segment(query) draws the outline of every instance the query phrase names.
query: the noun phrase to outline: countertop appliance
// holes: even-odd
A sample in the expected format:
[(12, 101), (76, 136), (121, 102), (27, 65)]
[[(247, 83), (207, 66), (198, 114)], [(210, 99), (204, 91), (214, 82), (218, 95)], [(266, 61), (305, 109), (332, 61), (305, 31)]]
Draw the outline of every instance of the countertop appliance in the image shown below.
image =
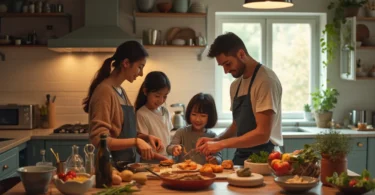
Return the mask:
[(38, 105), (32, 105), (8, 104), (6, 105), (0, 105), (0, 129), (7, 130), (12, 130), (19, 129), (17, 130), (28, 129), (33, 129), (38, 127), (38, 123), (40, 118), (39, 107)]
[(350, 114), (352, 125), (357, 126), (358, 122), (367, 123), (367, 125), (375, 125), (375, 111), (365, 110), (352, 110), (350, 113)]
[(89, 124), (65, 124), (61, 126), (55, 129), (54, 128), (53, 134), (81, 134), (88, 133)]
[(182, 111), (180, 110), (174, 112), (176, 113), (172, 116), (172, 120), (173, 128), (172, 130), (176, 130), (185, 126), (186, 125), (185, 116), (185, 105), (181, 103), (174, 103), (176, 104), (172, 104), (171, 107), (182, 107)]

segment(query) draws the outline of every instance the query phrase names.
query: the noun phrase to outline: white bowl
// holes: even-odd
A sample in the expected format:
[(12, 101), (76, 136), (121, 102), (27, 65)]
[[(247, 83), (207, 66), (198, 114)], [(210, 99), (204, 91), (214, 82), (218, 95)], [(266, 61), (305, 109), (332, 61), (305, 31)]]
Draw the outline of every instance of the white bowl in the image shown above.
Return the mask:
[(172, 45), (177, 45), (181, 46), (185, 45), (185, 40), (181, 39), (175, 39), (172, 41)]
[(302, 193), (306, 192), (315, 187), (318, 185), (319, 181), (317, 178), (310, 177), (306, 176), (302, 176), (303, 180), (306, 180), (310, 182), (308, 183), (286, 183), (287, 180), (292, 178), (295, 176), (291, 175), (289, 176), (283, 176), (275, 177), (274, 180), (277, 185), (278, 185), (285, 190), (283, 191), (297, 193)]
[(52, 175), (56, 168), (51, 166), (25, 166), (27, 167), (22, 167), (17, 169), (18, 174), (19, 174), (24, 187), (27, 194), (43, 194), (48, 192), (48, 190), (49, 184), (52, 178)]
[(53, 178), (54, 183), (56, 187), (62, 194), (67, 195), (81, 195), (88, 191), (91, 187), (92, 188), (95, 182), (95, 177), (94, 175), (90, 176), (89, 174), (83, 173), (78, 173), (75, 175), (80, 176), (87, 176), (88, 178), (86, 181), (82, 182), (69, 180), (65, 182), (57, 177), (59, 176), (57, 175), (56, 174)]
[(244, 167), (246, 168), (250, 168), (251, 172), (253, 173), (257, 173), (263, 175), (269, 175), (271, 174), (271, 170), (268, 163), (253, 163), (250, 161), (249, 160), (245, 160), (244, 163)]

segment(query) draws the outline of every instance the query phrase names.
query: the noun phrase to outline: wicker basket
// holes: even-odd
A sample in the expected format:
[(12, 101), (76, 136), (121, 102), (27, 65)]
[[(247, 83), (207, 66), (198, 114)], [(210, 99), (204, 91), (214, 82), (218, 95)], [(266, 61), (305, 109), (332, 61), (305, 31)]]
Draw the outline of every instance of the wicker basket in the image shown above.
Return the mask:
[[(307, 176), (317, 178), (321, 177), (320, 176), (320, 166), (319, 162), (312, 163), (308, 163), (301, 165), (295, 165), (295, 162), (289, 162), (291, 166), (292, 167), (288, 173), (284, 174), (279, 174), (271, 167), (271, 163), (269, 163), (269, 166), (272, 172), (272, 175), (277, 176), (296, 175), (303, 176)], [(293, 168), (294, 167), (296, 168)]]

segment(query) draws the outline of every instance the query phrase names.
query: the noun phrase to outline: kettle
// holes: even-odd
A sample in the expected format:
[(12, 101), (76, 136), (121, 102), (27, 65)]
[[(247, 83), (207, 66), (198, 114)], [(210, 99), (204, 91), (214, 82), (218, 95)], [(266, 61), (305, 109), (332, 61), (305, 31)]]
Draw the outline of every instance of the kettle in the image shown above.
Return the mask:
[(185, 126), (186, 125), (185, 116), (185, 105), (181, 103), (174, 103), (176, 104), (172, 104), (171, 107), (182, 107), (183, 110), (182, 111), (180, 110), (175, 111), (173, 116), (172, 119), (173, 129), (171, 130), (176, 130)]
[(351, 125), (356, 126), (357, 126), (358, 122), (365, 123), (367, 123), (369, 125), (373, 125), (373, 124), (375, 121), (372, 120), (374, 120), (372, 115), (374, 114), (369, 110), (353, 110), (349, 113), (351, 121)]

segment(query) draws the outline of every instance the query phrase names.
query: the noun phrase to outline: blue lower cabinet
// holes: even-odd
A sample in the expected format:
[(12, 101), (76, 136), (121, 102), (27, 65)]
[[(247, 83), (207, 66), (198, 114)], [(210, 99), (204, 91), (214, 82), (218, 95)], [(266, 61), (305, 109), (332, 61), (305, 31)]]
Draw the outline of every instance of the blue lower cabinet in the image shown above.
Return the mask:
[[(27, 165), (29, 166), (33, 166), (37, 164), (35, 163), (42, 161), (42, 157), (40, 153), (41, 150), (44, 149), (45, 149), (45, 141), (43, 140), (30, 140), (27, 144), (27, 155), (26, 153)], [(46, 151), (46, 153), (50, 152), (51, 151)]]
[(47, 140), (45, 141), (46, 153), (46, 160), (50, 162), (52, 161), (54, 165), (56, 161), (56, 160), (50, 149), (51, 147), (54, 151), (54, 152), (59, 154), (60, 161), (66, 161), (68, 157), (72, 154), (72, 146), (76, 144), (79, 148), (79, 154), (83, 159), (85, 158), (84, 151), (84, 146), (90, 142), (87, 140)]
[(368, 153), (367, 163), (368, 169), (371, 174), (372, 177), (375, 177), (375, 138), (368, 138), (368, 151), (367, 155)]
[(15, 172), (19, 166), (19, 151), (17, 147), (16, 147), (0, 154), (0, 179), (2, 179)]
[(352, 141), (352, 147), (350, 152), (347, 157), (348, 163), (348, 169), (355, 172), (359, 174), (361, 174), (362, 171), (367, 168), (367, 146), (368, 146), (367, 142), (367, 138), (353, 138)]
[(283, 140), (284, 141), (284, 145), (281, 149), (283, 153), (290, 153), (296, 150), (303, 149), (305, 144), (311, 144), (315, 142), (315, 139), (311, 138), (288, 138)]

